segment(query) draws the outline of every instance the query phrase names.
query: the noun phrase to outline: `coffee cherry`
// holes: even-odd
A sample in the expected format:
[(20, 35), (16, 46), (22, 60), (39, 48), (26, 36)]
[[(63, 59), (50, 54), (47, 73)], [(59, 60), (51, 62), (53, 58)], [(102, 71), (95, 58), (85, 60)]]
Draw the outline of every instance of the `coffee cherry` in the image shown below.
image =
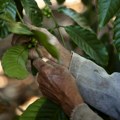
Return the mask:
[(31, 49), (32, 48), (32, 44), (28, 44), (28, 48)]
[(52, 13), (51, 9), (47, 6), (45, 6), (42, 11), (44, 16), (47, 16), (45, 17), (50, 18), (52, 14)]

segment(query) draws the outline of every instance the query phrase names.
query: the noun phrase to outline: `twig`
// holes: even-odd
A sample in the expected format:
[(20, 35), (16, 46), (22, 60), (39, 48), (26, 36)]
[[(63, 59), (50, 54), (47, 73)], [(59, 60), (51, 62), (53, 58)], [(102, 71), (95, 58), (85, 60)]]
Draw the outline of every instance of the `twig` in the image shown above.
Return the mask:
[(54, 17), (53, 13), (50, 14), (52, 14), (52, 18), (55, 24), (55, 28), (56, 28), (61, 38), (62, 42), (64, 46), (65, 47), (66, 47), (64, 39), (59, 29), (60, 27), (57, 22), (55, 18)]
[(18, 10), (19, 9), (16, 10), (19, 18), (22, 23), (24, 23), (24, 22)]

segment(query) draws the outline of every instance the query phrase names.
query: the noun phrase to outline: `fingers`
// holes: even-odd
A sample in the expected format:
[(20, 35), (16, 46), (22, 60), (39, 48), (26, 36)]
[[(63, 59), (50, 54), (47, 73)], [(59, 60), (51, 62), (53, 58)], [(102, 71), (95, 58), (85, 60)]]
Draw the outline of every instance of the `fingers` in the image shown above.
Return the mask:
[(29, 50), (29, 59), (34, 60), (38, 58), (39, 58), (39, 56), (35, 49), (33, 48)]
[(55, 67), (59, 65), (59, 64), (52, 60), (48, 60), (47, 63), (53, 65)]
[[(53, 61), (50, 60), (46, 62), (45, 62), (41, 59), (38, 58), (39, 59), (34, 60), (33, 64), (39, 72), (41, 69), (41, 68), (45, 67), (50, 68), (56, 67), (60, 67), (61, 65), (52, 60)], [(31, 57), (36, 58), (37, 58), (35, 55), (33, 52), (34, 55)]]
[(56, 62), (57, 61), (52, 60), (48, 60), (47, 63), (54, 66), (56, 68), (60, 67), (61, 68), (67, 68), (61, 64)]
[(61, 47), (61, 45), (56, 37), (50, 33), (47, 29), (43, 28), (39, 28), (30, 24), (27, 24), (27, 28), (28, 27), (32, 30), (36, 30), (44, 33), (48, 36), (49, 40), (50, 43), (59, 47), (60, 45)]
[(34, 60), (33, 64), (38, 71), (40, 71), (42, 67), (46, 66), (48, 64), (46, 63), (42, 60), (39, 58), (35, 60)]
[(25, 35), (21, 35), (13, 34), (13, 36), (11, 44), (14, 45), (20, 45), (28, 43), (30, 41), (30, 37), (29, 37)]
[(40, 59), (37, 59), (33, 61), (33, 64), (35, 67), (39, 72), (40, 76), (44, 77), (44, 79), (50, 79), (50, 76), (54, 74), (55, 75), (59, 74), (65, 71), (64, 67), (58, 64), (53, 61), (51, 61), (47, 62), (47, 63)]
[(53, 66), (45, 62), (39, 58), (39, 59), (34, 60), (33, 64), (35, 67), (39, 72), (48, 74), (50, 71), (51, 70), (54, 68)]

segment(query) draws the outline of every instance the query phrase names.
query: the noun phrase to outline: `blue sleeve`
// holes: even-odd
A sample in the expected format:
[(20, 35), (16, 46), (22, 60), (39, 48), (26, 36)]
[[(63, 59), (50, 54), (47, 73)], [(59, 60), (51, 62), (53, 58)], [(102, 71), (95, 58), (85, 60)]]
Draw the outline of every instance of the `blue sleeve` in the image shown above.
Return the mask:
[(76, 79), (76, 81), (79, 91), (86, 103), (90, 104), (90, 105), (104, 113), (118, 120), (120, 120), (120, 73), (114, 73), (111, 75), (107, 74), (107, 72), (102, 68), (91, 61), (84, 58), (77, 54), (73, 53), (73, 55), (70, 66), (70, 70), (73, 75)]

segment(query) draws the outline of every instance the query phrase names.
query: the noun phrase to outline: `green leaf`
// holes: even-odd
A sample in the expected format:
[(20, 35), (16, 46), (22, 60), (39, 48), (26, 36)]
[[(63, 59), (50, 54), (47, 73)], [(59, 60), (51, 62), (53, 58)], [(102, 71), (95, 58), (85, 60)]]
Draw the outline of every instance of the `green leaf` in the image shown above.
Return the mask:
[(23, 6), (23, 8), (24, 8), (27, 15), (30, 19), (33, 25), (38, 26), (38, 27), (41, 26), (41, 25), (43, 18), (42, 12), (38, 6), (35, 0), (21, 0), (21, 2)]
[(9, 31), (16, 34), (27, 35), (33, 35), (33, 34), (28, 27), (24, 24), (20, 22), (10, 22), (12, 21), (8, 22), (8, 27)]
[(46, 49), (52, 56), (58, 60), (59, 60), (59, 56), (60, 58), (59, 53), (56, 47), (49, 43), (48, 36), (44, 33), (40, 31), (34, 30), (31, 31), (35, 34), (34, 35), (35, 39), (39, 41)]
[(46, 49), (52, 56), (58, 60), (60, 59), (59, 56), (60, 58), (59, 53), (56, 47), (49, 43), (47, 43), (45, 49), (46, 47)]
[(28, 27), (24, 24), (20, 22), (16, 22), (11, 20), (11, 17), (9, 13), (7, 13), (7, 16), (1, 15), (0, 18), (4, 20), (4, 22), (5, 20), (8, 28), (8, 31), (16, 34), (29, 35), (33, 35), (33, 33), (31, 32), (29, 27)]
[[(21, 3), (21, 0), (14, 0), (15, 4), (17, 8), (17, 12), (18, 14), (19, 12), (19, 16), (17, 13), (16, 19), (16, 21), (21, 21), (21, 19), (24, 19), (23, 16), (24, 18), (23, 7)], [(21, 18), (20, 19), (20, 17), (21, 17)]]
[(85, 50), (83, 51), (99, 64), (103, 65), (107, 65), (108, 63), (108, 54), (105, 47), (101, 42), (102, 41), (98, 40), (96, 34), (92, 31), (85, 29), (79, 26), (69, 26), (65, 27), (66, 32), (67, 32), (75, 44), (78, 45), (79, 48), (83, 50)]
[(50, 0), (44, 0), (45, 3), (49, 5), (53, 5), (52, 4)]
[[(15, 21), (16, 15), (16, 7), (13, 1), (14, 0), (0, 0), (0, 17), (1, 15), (4, 16), (8, 17), (8, 12), (10, 14), (12, 22), (13, 21)], [(0, 18), (0, 36), (1, 38), (5, 38), (9, 33), (8, 27), (6, 21)]]
[(92, 0), (82, 0), (82, 3), (87, 6), (91, 5), (92, 4)]
[(109, 22), (109, 21), (118, 11), (120, 7), (120, 0), (98, 0), (98, 6), (99, 20), (99, 27), (102, 27)]
[(20, 120), (68, 120), (68, 118), (63, 112), (61, 108), (61, 107), (49, 100), (44, 98), (41, 98), (39, 99), (29, 106), (25, 112), (24, 112), (20, 118)]
[(14, 120), (19, 120), (20, 116), (16, 115), (13, 119)]
[(57, 10), (62, 13), (63, 13), (68, 16), (72, 19), (74, 20), (72, 21), (74, 21), (79, 25), (83, 27), (87, 27), (88, 29), (88, 24), (86, 18), (82, 15), (73, 10), (69, 8), (63, 7), (61, 7)]
[(115, 39), (114, 43), (116, 48), (119, 55), (119, 61), (120, 59), (120, 14), (119, 11), (114, 22), (114, 41)]
[(16, 7), (14, 2), (12, 1), (14, 0), (0, 0), (0, 14), (6, 14), (4, 13), (9, 12), (13, 19), (17, 18), (16, 17)]
[(14, 20), (9, 12), (7, 12), (3, 14), (0, 14), (0, 20), (1, 20), (5, 22), (6, 22), (7, 25), (7, 22), (11, 22), (9, 21), (14, 22), (16, 21)]
[(4, 54), (2, 58), (2, 66), (6, 75), (13, 78), (22, 79), (26, 78), (29, 74), (26, 68), (26, 64), (28, 57), (28, 49), (24, 48), (26, 47), (20, 46), (15, 46), (10, 48), (4, 53)]
[(64, 0), (57, 0), (58, 5), (59, 4), (62, 4), (66, 1)]

